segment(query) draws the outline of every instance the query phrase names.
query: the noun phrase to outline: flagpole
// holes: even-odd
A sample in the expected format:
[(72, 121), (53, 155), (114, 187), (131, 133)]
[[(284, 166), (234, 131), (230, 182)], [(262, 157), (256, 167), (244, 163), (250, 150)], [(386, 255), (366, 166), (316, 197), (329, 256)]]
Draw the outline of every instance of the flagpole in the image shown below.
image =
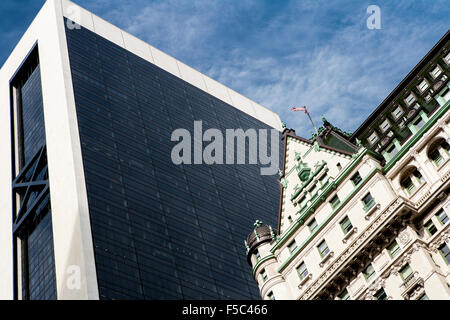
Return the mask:
[(317, 136), (319, 136), (318, 130), (313, 121), (308, 111), (306, 110), (305, 112), (308, 116), (316, 132)]
[(318, 137), (319, 135), (319, 134), (318, 130), (313, 121), (306, 107), (307, 106), (302, 106), (304, 107), (298, 108), (292, 107), (292, 110), (295, 111), (304, 111), (307, 115)]

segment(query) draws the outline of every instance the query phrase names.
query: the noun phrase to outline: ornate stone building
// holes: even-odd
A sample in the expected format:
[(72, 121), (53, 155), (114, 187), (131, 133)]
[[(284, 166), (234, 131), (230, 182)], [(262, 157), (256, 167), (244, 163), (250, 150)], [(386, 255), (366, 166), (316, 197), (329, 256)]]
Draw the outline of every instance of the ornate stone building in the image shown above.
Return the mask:
[(450, 191), (450, 111), (450, 31), (444, 36), (353, 134), (343, 132), (324, 119), (318, 134), (309, 139), (298, 137), (292, 129), (284, 129), (284, 164), (280, 174), (281, 196), (277, 231), (258, 221), (246, 242), (248, 260), (263, 299), (450, 299), (450, 222), (450, 203), (448, 195)]

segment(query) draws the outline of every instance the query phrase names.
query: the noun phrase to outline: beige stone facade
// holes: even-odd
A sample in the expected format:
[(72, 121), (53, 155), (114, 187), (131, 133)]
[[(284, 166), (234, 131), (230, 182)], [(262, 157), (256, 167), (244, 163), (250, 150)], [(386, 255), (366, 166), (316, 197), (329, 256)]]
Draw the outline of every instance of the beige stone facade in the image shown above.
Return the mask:
[(319, 134), (308, 140), (296, 136), (294, 130), (284, 129), (285, 152), (284, 167), (280, 172), (281, 199), (277, 232), (257, 221), (253, 232), (246, 241), (248, 259), (263, 299), (396, 299), (450, 299), (450, 200), (448, 196), (450, 191), (450, 82), (450, 37), (448, 32), (362, 125), (355, 133), (350, 134), (340, 131), (325, 120)]

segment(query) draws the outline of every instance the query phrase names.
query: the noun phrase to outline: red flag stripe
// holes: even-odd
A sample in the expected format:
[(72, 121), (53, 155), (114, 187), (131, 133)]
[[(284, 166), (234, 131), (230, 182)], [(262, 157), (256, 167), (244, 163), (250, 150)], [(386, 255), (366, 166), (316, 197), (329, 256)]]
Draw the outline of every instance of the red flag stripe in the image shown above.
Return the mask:
[(307, 112), (306, 106), (305, 106), (298, 108), (292, 107), (292, 110), (295, 111), (303, 111)]

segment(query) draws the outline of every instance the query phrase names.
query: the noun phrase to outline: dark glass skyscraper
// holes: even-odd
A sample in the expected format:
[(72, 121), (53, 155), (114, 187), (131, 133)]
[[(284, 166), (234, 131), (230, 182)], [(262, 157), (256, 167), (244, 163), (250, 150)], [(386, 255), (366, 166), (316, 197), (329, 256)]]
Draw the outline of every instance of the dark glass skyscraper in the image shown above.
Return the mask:
[[(203, 129), (216, 128), (223, 132), (227, 129), (280, 129), (278, 117), (254, 102), (247, 108), (265, 116), (253, 116), (238, 106), (237, 94), (222, 86), (234, 99), (233, 104), (211, 90), (204, 90), (160, 65), (147, 59), (126, 44), (130, 36), (65, 0), (48, 2), (36, 21), (44, 21), (46, 11), (56, 11), (55, 33), (48, 32), (37, 40), (33, 55), (26, 55), (27, 40), (40, 32), (28, 32), (15, 55), (23, 57), (21, 65), (8, 64), (1, 72), (16, 72), (28, 64), (32, 56), (39, 62), (22, 88), (24, 100), (32, 96), (22, 109), (25, 158), (24, 165), (34, 156), (44, 154), (49, 160), (42, 177), (47, 179), (47, 201), (43, 197), (40, 207), (47, 214), (34, 214), (39, 222), (34, 232), (29, 234), (27, 255), (15, 248), (12, 254), (15, 289), (29, 287), (30, 293), (16, 294), (18, 298), (182, 299), (259, 299), (258, 289), (249, 272), (242, 240), (248, 233), (248, 227), (258, 218), (269, 224), (275, 224), (279, 198), (277, 175), (260, 175), (261, 164), (173, 164), (170, 153), (176, 143), (170, 140), (172, 132), (179, 128), (194, 132), (194, 121), (202, 121)], [(16, 124), (17, 109), (13, 105), (10, 115), (12, 136), (22, 140)], [(67, 19), (69, 8), (77, 8), (82, 13), (74, 19), (79, 25)], [(125, 46), (117, 45), (113, 32), (123, 35)], [(24, 240), (14, 233), (12, 240), (20, 247)], [(44, 275), (30, 271), (44, 264)], [(26, 122), (37, 132), (26, 135)], [(79, 268), (82, 283), (77, 287), (76, 277)], [(210, 88), (217, 83), (207, 79), (205, 83)], [(12, 167), (16, 166), (15, 153), (12, 149)], [(57, 48), (47, 47), (50, 42), (60, 44)], [(35, 285), (40, 288), (35, 295), (31, 294)], [(50, 212), (50, 198), (54, 206)], [(24, 267), (24, 261), (29, 261), (29, 266)], [(67, 117), (58, 117), (64, 111)]]

